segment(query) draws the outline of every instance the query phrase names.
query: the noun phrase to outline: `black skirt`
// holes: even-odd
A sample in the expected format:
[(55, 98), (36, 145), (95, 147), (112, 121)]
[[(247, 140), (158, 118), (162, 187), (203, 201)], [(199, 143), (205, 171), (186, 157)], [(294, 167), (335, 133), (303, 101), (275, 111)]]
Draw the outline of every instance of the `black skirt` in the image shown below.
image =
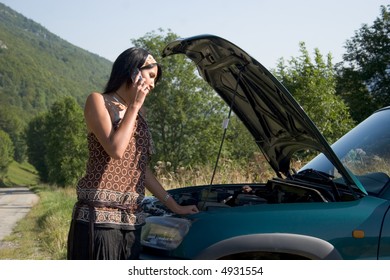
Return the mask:
[[(136, 230), (125, 230), (112, 228), (100, 227), (95, 226), (93, 229), (93, 235), (90, 234), (90, 225), (86, 223), (72, 221), (69, 232), (68, 241), (68, 247), (67, 258), (70, 260), (122, 260), (139, 259), (139, 255), (141, 250), (140, 235), (141, 237), (141, 228), (137, 228)], [(91, 251), (90, 237), (93, 236), (93, 250)]]

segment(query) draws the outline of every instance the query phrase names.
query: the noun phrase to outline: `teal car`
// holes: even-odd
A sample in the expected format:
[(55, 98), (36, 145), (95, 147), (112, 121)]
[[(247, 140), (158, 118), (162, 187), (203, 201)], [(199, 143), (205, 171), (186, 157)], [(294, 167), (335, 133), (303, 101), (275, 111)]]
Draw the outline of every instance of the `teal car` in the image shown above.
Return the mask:
[[(197, 204), (201, 212), (187, 216), (172, 215), (155, 197), (147, 197), (144, 202), (145, 211), (150, 213), (142, 232), (142, 259), (349, 259), (390, 259), (390, 181), (388, 175), (390, 171), (390, 106), (375, 112), (330, 147), (314, 124), (284, 86), (264, 67), (240, 48), (228, 41), (212, 35), (203, 35), (175, 41), (167, 45), (163, 52), (164, 56), (184, 54), (195, 63), (202, 78), (209, 83), (245, 125), (275, 172), (275, 177), (263, 183), (249, 184), (225, 184), (185, 187), (169, 191), (179, 204)], [(294, 154), (303, 150), (317, 150), (319, 155), (296, 172), (290, 167)]]

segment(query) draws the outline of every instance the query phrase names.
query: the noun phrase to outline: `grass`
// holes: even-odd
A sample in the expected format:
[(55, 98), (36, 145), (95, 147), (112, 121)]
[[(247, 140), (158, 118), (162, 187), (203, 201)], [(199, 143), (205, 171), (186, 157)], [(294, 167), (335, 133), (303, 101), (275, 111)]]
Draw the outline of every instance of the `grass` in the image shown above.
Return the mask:
[(214, 165), (212, 164), (200, 167), (192, 167), (172, 169), (169, 162), (158, 162), (154, 167), (154, 171), (159, 180), (166, 189), (170, 189), (187, 186), (210, 184), (226, 183), (263, 182), (276, 175), (275, 174), (262, 154), (258, 154), (250, 161), (244, 162), (234, 162), (225, 159), (221, 159), (212, 182), (211, 181), (212, 175), (214, 171)]
[[(75, 187), (61, 188), (50, 186), (37, 184), (38, 180), (33, 168), (27, 165), (21, 165), (14, 163), (9, 170), (6, 183), (10, 186), (13, 185), (19, 185), (30, 186), (30, 189), (39, 195), (40, 201), (16, 226), (13, 233), (0, 242), (0, 259), (25, 260), (61, 260), (66, 259), (66, 251), (67, 238), (71, 217), (72, 208), (76, 200)], [(155, 171), (160, 182), (168, 189), (186, 186), (195, 185), (210, 184), (210, 180), (213, 169), (212, 167), (192, 168), (180, 168), (174, 171), (170, 169), (170, 164), (161, 162), (155, 167)], [(254, 182), (253, 181), (265, 180), (273, 175), (267, 164), (259, 158), (258, 160), (244, 166), (236, 165), (228, 161), (222, 161), (214, 179), (214, 183)]]
[(39, 177), (36, 171), (33, 166), (25, 162), (23, 163), (19, 163), (15, 161), (13, 161), (10, 165), (8, 169), (8, 172), (2, 180), (0, 180), (0, 186), (5, 186), (3, 187), (12, 186), (32, 186), (37, 185), (39, 181)]

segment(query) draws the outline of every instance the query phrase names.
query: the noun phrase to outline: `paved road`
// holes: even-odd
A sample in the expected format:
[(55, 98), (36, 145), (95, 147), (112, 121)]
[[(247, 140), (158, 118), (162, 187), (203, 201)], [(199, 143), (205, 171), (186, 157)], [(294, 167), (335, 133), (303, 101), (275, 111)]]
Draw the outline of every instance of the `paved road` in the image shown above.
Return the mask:
[(17, 187), (13, 188), (0, 188), (0, 241), (12, 233), (13, 229), (19, 220), (21, 220), (39, 200), (39, 196), (28, 190), (28, 188), (22, 187)]

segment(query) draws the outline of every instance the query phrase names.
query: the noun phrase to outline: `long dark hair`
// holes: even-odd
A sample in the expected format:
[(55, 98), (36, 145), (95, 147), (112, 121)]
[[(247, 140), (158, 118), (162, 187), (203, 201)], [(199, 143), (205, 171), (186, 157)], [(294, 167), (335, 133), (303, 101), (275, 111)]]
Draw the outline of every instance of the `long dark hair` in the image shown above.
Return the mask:
[[(132, 47), (124, 51), (118, 56), (113, 65), (110, 76), (103, 93), (108, 94), (106, 93), (114, 92), (119, 89), (122, 84), (125, 82), (129, 87), (132, 83), (131, 75), (133, 71), (141, 68), (150, 53), (146, 50), (141, 48)], [(155, 80), (155, 85), (161, 77), (162, 72), (160, 64), (156, 64), (158, 68), (157, 76)], [(145, 66), (144, 69), (149, 68), (148, 66)], [(155, 65), (150, 65), (151, 67)]]

